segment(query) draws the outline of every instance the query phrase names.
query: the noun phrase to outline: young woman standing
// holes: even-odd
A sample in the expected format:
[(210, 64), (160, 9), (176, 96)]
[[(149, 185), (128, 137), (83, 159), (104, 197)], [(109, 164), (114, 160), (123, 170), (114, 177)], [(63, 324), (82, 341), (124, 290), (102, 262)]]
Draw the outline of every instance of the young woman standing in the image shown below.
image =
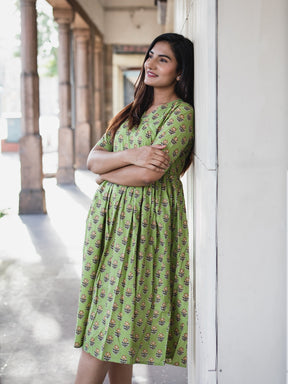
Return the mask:
[(111, 384), (132, 384), (132, 365), (136, 363), (156, 365), (172, 364), (186, 367), (189, 275), (188, 232), (182, 184), (180, 178), (191, 163), (194, 139), (193, 118), (193, 76), (194, 68), (193, 43), (179, 34), (167, 33), (157, 37), (150, 45), (135, 90), (135, 99), (112, 120), (105, 134), (91, 151), (88, 158), (88, 168), (95, 174), (99, 187), (94, 198), (88, 215), (84, 248), (82, 281), (77, 322), (75, 347), (83, 347), (75, 384), (101, 384), (108, 372)]

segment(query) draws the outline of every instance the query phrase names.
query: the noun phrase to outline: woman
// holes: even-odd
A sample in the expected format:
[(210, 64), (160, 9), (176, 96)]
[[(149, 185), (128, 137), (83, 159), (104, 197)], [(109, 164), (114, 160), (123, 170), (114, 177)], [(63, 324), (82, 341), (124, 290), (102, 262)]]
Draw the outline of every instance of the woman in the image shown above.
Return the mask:
[(133, 363), (161, 365), (167, 363), (186, 367), (189, 276), (188, 234), (182, 185), (179, 178), (191, 164), (193, 141), (193, 43), (179, 34), (169, 33), (158, 36), (149, 47), (135, 90), (135, 99), (112, 120), (105, 134), (91, 151), (88, 158), (88, 168), (97, 175), (98, 188), (88, 215), (84, 248), (83, 269), (76, 333), (75, 347), (83, 347), (75, 384), (101, 384), (108, 372), (111, 384), (131, 384)]

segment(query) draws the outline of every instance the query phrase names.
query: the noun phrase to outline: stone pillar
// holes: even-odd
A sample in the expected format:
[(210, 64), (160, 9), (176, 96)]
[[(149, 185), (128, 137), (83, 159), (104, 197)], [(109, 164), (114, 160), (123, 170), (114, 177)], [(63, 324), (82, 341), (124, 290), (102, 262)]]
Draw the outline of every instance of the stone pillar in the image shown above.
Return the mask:
[(66, 9), (54, 8), (53, 11), (54, 18), (59, 27), (59, 38), (58, 61), (59, 94), (59, 115), (60, 125), (58, 137), (58, 159), (57, 184), (74, 184), (74, 136), (71, 124), (71, 93), (70, 70), (70, 25), (73, 20), (74, 14), (72, 9)]
[(104, 86), (104, 76), (103, 53), (103, 43), (101, 37), (95, 36), (94, 55), (94, 103), (95, 131), (92, 136), (93, 146), (100, 139), (103, 134), (105, 130), (103, 120), (103, 116)]
[(42, 213), (46, 213), (45, 194), (43, 187), (42, 150), (42, 140), (39, 134), (39, 80), (37, 70), (37, 23), (36, 0), (21, 0), (21, 61), (22, 65), (21, 80), (21, 98), (22, 120), (22, 136), (20, 140), (21, 183), (21, 189), (19, 197), (19, 214)]
[(77, 169), (86, 169), (86, 164), (88, 155), (91, 148), (91, 129), (89, 121), (89, 97), (88, 74), (88, 44), (90, 36), (90, 32), (89, 29), (74, 29), (75, 45), (75, 50), (76, 54), (75, 59), (75, 69), (76, 91), (76, 116), (75, 139), (75, 164)]
[(105, 121), (103, 125), (108, 126), (109, 121), (113, 118), (113, 91), (112, 87), (113, 69), (113, 46), (110, 44), (105, 44), (104, 51), (105, 76)]

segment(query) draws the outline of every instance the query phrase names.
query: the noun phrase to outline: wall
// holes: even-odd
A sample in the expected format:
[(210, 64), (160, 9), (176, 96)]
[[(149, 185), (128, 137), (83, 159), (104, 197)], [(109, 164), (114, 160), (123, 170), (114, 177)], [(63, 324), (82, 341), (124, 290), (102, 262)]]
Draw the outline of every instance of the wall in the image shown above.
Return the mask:
[[(175, 0), (175, 31), (185, 34), (195, 42), (195, 85), (196, 141), (194, 168), (185, 179), (188, 212), (191, 221), (192, 210), (191, 199), (194, 198), (194, 221), (193, 274), (191, 281), (194, 289), (191, 304), (190, 331), (189, 383), (250, 384), (284, 384), (286, 380), (286, 237), (287, 192), (286, 183), (288, 160), (288, 132), (287, 128), (288, 112), (288, 44), (288, 3), (283, 0), (277, 0), (272, 4), (266, 0), (248, 1), (225, 0), (211, 1)], [(217, 316), (212, 317), (216, 309)]]
[(219, 380), (220, 384), (285, 384), (286, 302), (286, 175), (288, 161), (288, 131), (287, 127), (288, 115), (288, 43), (288, 4), (286, 0), (261, 0), (253, 1), (219, 0), (218, 23), (218, 108), (219, 168), (218, 191), (218, 270)]
[(189, 371), (189, 383), (206, 384), (216, 383), (216, 365), (217, 361), (216, 330), (216, 195), (217, 178), (216, 147), (216, 2), (211, 0), (192, 1), (188, 0), (174, 0), (174, 14), (175, 32), (181, 33), (188, 37), (194, 42), (195, 64), (195, 125), (196, 129), (194, 167), (187, 174), (185, 181), (186, 202), (188, 211), (190, 234), (190, 242), (193, 246), (191, 253), (191, 285), (190, 320), (188, 367)]
[(162, 33), (163, 27), (157, 23), (157, 8), (154, 4), (154, 0), (126, 0), (121, 2), (113, 0), (99, 1), (101, 0), (78, 0), (78, 2), (103, 35), (105, 44), (117, 44), (144, 45), (148, 44), (158, 35)]
[(157, 23), (157, 8), (147, 9), (143, 8), (138, 10), (131, 10), (131, 11), (123, 9), (118, 10), (108, 9), (105, 12), (105, 34), (104, 39), (107, 44), (127, 44), (144, 45), (148, 44), (158, 35), (162, 33), (162, 26)]

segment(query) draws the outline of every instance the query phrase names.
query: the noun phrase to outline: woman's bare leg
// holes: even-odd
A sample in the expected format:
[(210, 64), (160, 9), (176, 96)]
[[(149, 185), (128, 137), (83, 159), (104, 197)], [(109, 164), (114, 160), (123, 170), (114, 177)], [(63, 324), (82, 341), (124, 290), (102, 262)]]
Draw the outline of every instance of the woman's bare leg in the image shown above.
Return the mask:
[(80, 358), (76, 377), (75, 384), (102, 384), (109, 369), (111, 363), (102, 361), (90, 355), (82, 350)]
[(111, 363), (108, 373), (109, 375), (110, 384), (131, 384), (132, 382), (132, 375), (133, 367), (132, 365), (115, 363)]

